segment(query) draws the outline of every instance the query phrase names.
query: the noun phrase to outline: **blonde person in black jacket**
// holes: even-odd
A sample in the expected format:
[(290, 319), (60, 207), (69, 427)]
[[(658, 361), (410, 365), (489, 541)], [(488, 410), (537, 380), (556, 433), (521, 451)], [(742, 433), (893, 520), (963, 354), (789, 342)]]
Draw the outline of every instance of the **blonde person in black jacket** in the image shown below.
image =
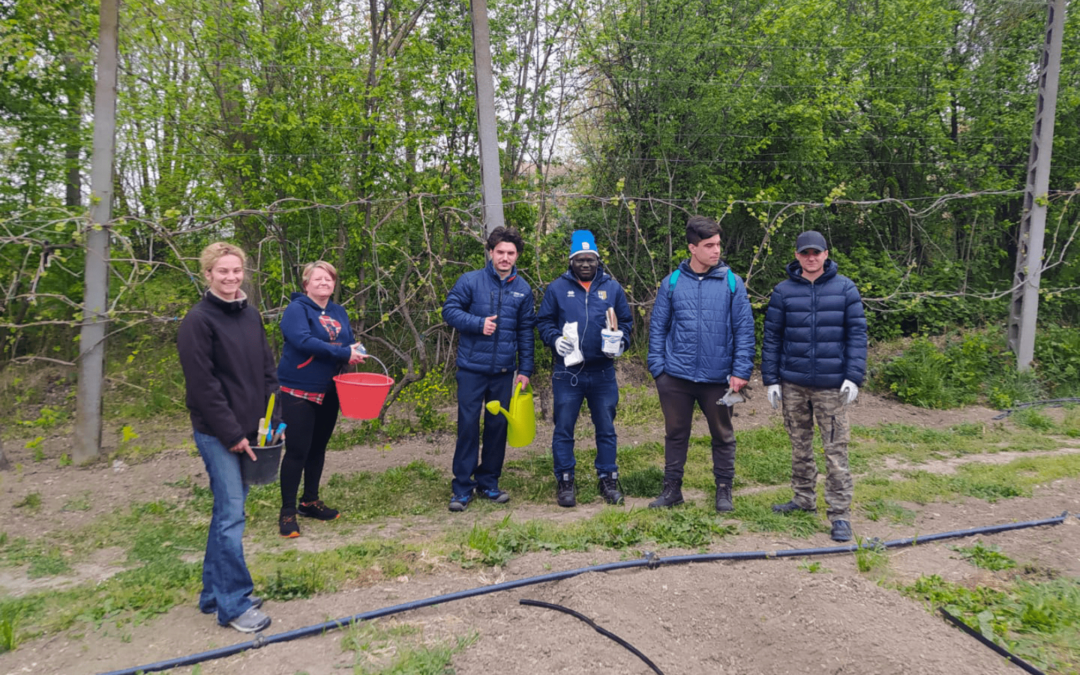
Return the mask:
[(242, 543), (245, 520), (244, 505), (248, 490), (241, 477), (241, 453), (257, 459), (251, 447), (269, 397), (278, 387), (275, 364), (258, 310), (250, 306), (240, 286), (244, 278), (245, 253), (235, 245), (219, 242), (205, 247), (199, 260), (209, 287), (201, 300), (185, 315), (178, 335), (178, 350), (186, 382), (186, 400), (194, 430), (194, 440), (207, 470), (214, 501), (204, 561), (199, 605), (204, 614), (216, 613), (218, 623), (249, 634), (267, 628), (272, 620), (259, 609), (263, 600), (252, 595), (253, 583), (245, 562)]

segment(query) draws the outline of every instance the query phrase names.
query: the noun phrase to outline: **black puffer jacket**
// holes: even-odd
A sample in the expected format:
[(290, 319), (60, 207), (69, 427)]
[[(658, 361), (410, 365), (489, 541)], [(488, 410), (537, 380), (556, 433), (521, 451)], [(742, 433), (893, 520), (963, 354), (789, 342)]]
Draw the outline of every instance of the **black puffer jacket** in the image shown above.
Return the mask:
[(867, 353), (867, 325), (860, 295), (854, 283), (848, 278), (838, 274), (837, 263), (826, 259), (824, 273), (812, 283), (804, 278), (800, 264), (795, 260), (787, 266), (789, 277), (774, 288), (765, 316), (762, 356), (762, 377), (765, 385), (778, 384), (781, 380), (804, 386), (823, 388), (839, 388), (846, 379), (860, 386), (865, 376)]

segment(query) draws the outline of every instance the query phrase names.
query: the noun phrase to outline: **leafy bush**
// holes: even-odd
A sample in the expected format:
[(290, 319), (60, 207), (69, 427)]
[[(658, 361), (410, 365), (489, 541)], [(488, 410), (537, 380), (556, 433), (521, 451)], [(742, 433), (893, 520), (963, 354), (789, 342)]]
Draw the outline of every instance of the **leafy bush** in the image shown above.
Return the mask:
[(1036, 368), (1023, 372), (1017, 371), (1015, 357), (1006, 344), (1004, 329), (990, 328), (946, 339), (941, 347), (924, 337), (913, 340), (905, 352), (884, 364), (873, 376), (879, 388), (887, 388), (905, 403), (930, 408), (949, 408), (984, 401), (995, 408), (1008, 408), (1018, 403), (1045, 399), (1050, 392), (1063, 397), (1080, 390), (1080, 330), (1047, 325), (1041, 326), (1036, 341)]

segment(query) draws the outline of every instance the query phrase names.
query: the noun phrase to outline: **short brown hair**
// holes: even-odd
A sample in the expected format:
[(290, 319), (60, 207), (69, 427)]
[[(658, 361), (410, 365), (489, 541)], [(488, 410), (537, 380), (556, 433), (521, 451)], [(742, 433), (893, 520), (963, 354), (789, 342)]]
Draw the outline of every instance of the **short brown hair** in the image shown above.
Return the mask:
[(708, 239), (720, 234), (720, 226), (716, 221), (706, 216), (696, 215), (689, 218), (686, 228), (686, 235), (687, 243), (693, 245), (697, 245), (703, 240)]
[(330, 263), (322, 260), (318, 260), (307, 264), (303, 267), (301, 282), (302, 288), (306, 290), (306, 287), (311, 277), (316, 269), (321, 269), (329, 273), (336, 284), (338, 277), (337, 269)]
[(516, 229), (499, 226), (492, 231), (488, 238), (486, 247), (488, 251), (493, 251), (496, 246), (501, 243), (506, 242), (512, 243), (515, 247), (519, 256), (524, 247), (523, 239), (520, 234)]
[(211, 271), (215, 263), (222, 258), (228, 255), (233, 255), (238, 257), (241, 261), (242, 265), (246, 264), (246, 253), (240, 248), (232, 244), (225, 242), (214, 242), (204, 248), (200, 255), (200, 262), (201, 270), (205, 273)]

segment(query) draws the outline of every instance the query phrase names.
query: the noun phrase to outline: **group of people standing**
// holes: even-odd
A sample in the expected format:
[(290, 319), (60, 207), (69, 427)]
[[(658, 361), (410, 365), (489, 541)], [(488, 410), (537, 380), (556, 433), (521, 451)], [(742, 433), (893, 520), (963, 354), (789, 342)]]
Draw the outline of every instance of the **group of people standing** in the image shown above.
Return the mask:
[[(367, 355), (352, 333), (346, 310), (332, 301), (338, 274), (331, 264), (318, 260), (302, 269), (302, 292), (294, 293), (280, 323), (284, 344), (281, 361), (275, 364), (260, 316), (243, 293), (245, 252), (220, 241), (205, 248), (199, 261), (209, 288), (181, 324), (178, 341), (195, 441), (207, 471), (214, 500), (204, 564), (200, 610), (243, 632), (258, 632), (270, 625), (247, 569), (242, 547), (247, 491), (241, 472), (241, 455), (256, 461), (257, 427), (271, 394), (280, 391), (286, 451), (281, 465), (279, 531), (284, 538), (300, 536), (297, 516), (331, 521), (341, 515), (318, 498), (326, 448), (337, 421), (338, 403), (333, 377)], [(548, 286), (537, 313), (530, 285), (517, 274), (516, 262), (525, 244), (516, 230), (498, 227), (488, 236), (486, 267), (462, 274), (444, 302), (442, 318), (459, 333), (456, 364), (458, 415), (449, 511), (463, 512), (476, 497), (504, 504), (511, 496), (499, 487), (507, 438), (507, 418), (486, 412), (480, 429), (483, 404), (494, 400), (507, 407), (515, 387), (527, 387), (534, 372), (535, 335), (552, 351), (553, 436), (551, 440), (557, 504), (576, 506), (575, 428), (582, 404), (587, 403), (595, 429), (597, 490), (607, 504), (624, 502), (618, 471), (615, 420), (619, 398), (614, 362), (628, 348), (635, 318), (622, 287), (604, 268), (592, 232), (573, 232), (568, 270)], [(861, 299), (853, 282), (838, 273), (823, 235), (814, 231), (800, 233), (787, 279), (775, 287), (766, 312), (761, 359), (764, 384), (772, 407), (783, 406), (784, 422), (793, 444), (792, 500), (772, 507), (776, 512), (816, 511), (817, 470), (812, 451), (815, 418), (822, 435), (827, 469), (825, 497), (834, 540), (850, 541), (851, 476), (848, 467), (846, 406), (855, 399), (865, 374), (867, 334)], [(721, 260), (720, 226), (708, 217), (694, 216), (686, 224), (688, 258), (661, 282), (650, 319), (648, 369), (655, 380), (665, 422), (664, 488), (649, 508), (671, 507), (683, 503), (682, 484), (695, 405), (703, 411), (711, 436), (716, 511), (731, 512), (736, 448), (731, 406), (752, 376), (755, 347), (754, 320), (744, 281)]]
[[(603, 268), (593, 235), (586, 230), (573, 232), (568, 271), (548, 285), (534, 320), (531, 287), (517, 275), (516, 261), (524, 246), (518, 232), (496, 227), (486, 243), (491, 258), (485, 268), (461, 275), (444, 304), (443, 319), (460, 333), (457, 356), (458, 428), (450, 511), (464, 511), (476, 496), (504, 504), (511, 497), (498, 486), (505, 454), (506, 418), (486, 412), (482, 446), (480, 442), (480, 409), (492, 399), (507, 407), (515, 382), (527, 385), (534, 368), (534, 330), (553, 353), (552, 393), (554, 430), (551, 443), (558, 505), (576, 506), (574, 431), (582, 403), (587, 403), (595, 429), (597, 488), (604, 501), (617, 505), (624, 499), (618, 478), (615, 420), (619, 398), (614, 362), (628, 346), (634, 318), (622, 286)], [(827, 469), (825, 495), (833, 540), (849, 542), (852, 481), (848, 466), (846, 405), (854, 401), (866, 372), (867, 329), (861, 299), (853, 281), (839, 274), (820, 232), (800, 233), (787, 279), (775, 287), (766, 312), (761, 360), (763, 381), (774, 409), (782, 403), (784, 420), (793, 447), (792, 500), (773, 507), (776, 512), (816, 511), (817, 470), (812, 451), (815, 418), (822, 435)], [(750, 380), (755, 356), (755, 324), (744, 281), (722, 261), (719, 224), (705, 216), (692, 216), (686, 224), (688, 258), (660, 283), (649, 324), (648, 369), (655, 381), (665, 422), (665, 466), (662, 492), (648, 507), (661, 508), (683, 504), (682, 484), (695, 406), (703, 412), (711, 434), (716, 511), (732, 512), (736, 446), (731, 407)]]

